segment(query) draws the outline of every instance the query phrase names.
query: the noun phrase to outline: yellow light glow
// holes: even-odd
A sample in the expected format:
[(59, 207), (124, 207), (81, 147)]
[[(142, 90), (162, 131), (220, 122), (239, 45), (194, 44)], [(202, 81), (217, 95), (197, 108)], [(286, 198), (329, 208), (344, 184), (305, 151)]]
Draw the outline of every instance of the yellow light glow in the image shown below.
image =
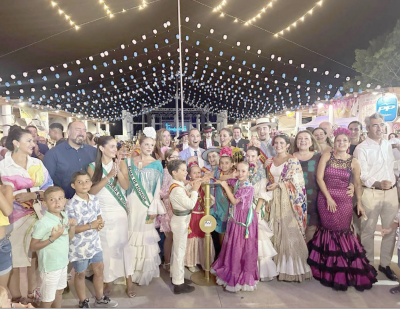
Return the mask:
[(236, 17), (234, 21), (236, 24), (238, 21), (238, 19)]
[(313, 12), (312, 8), (308, 13), (311, 15)]
[(276, 37), (278, 37), (278, 33), (277, 33), (273, 35)]
[(61, 16), (63, 14), (63, 10), (59, 9), (58, 11)]
[(81, 29), (80, 28), (80, 27), (76, 25), (75, 28), (77, 30)]
[(57, 5), (57, 3), (53, 1), (51, 1), (51, 4), (53, 7)]

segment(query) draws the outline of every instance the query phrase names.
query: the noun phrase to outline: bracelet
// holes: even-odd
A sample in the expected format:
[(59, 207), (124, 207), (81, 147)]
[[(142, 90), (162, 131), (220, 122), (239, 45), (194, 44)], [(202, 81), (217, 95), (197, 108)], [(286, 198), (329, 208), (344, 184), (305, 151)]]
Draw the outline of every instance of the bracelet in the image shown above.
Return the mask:
[(89, 223), (89, 230), (92, 230), (91, 223)]
[(55, 242), (51, 240), (51, 236), (50, 235), (48, 239), (50, 243), (54, 243)]

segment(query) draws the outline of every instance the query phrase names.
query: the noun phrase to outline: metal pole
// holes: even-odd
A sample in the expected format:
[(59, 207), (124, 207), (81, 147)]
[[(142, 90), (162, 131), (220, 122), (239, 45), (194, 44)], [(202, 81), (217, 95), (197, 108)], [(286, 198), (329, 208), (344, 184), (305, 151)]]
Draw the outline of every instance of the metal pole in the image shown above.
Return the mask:
[[(176, 136), (179, 137), (179, 97), (178, 99), (179, 94), (178, 87), (179, 83), (177, 78), (176, 89), (176, 120), (176, 127), (177, 131), (176, 132)], [(182, 130), (183, 132), (183, 127)]]
[[(210, 276), (210, 253), (211, 237), (211, 233), (209, 233), (211, 232), (205, 233), (205, 268), (206, 266), (205, 273), (205, 280), (209, 282)], [(210, 214), (210, 199), (210, 184), (208, 183), (206, 184), (205, 185), (205, 216), (211, 215)]]
[(183, 132), (184, 124), (184, 113), (183, 104), (184, 100), (183, 85), (183, 71), (182, 48), (182, 42), (181, 23), (181, 15), (180, 4), (180, 0), (178, 0), (178, 17), (179, 37), (179, 47), (180, 67), (180, 81), (181, 101), (181, 108), (182, 126), (182, 130)]

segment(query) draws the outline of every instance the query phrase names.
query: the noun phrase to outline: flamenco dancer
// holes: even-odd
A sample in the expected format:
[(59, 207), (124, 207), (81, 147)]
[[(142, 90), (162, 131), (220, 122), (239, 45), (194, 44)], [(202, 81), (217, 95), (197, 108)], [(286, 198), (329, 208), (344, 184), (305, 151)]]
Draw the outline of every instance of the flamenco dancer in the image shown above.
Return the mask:
[[(217, 181), (226, 192), (231, 203), (229, 211), (229, 219), (226, 232), (221, 251), (217, 260), (212, 267), (211, 272), (217, 276), (217, 284), (224, 286), (226, 290), (230, 292), (249, 291), (255, 290), (259, 280), (259, 276), (257, 263), (258, 257), (258, 221), (256, 213), (252, 206), (254, 194), (254, 189), (248, 179), (250, 175), (248, 162), (239, 162), (237, 166), (238, 179), (230, 179), (227, 181)], [(234, 187), (233, 193), (230, 186)]]
[[(205, 268), (205, 234), (200, 228), (200, 219), (204, 216), (205, 208), (205, 193), (201, 186), (198, 191), (198, 198), (195, 206), (193, 209), (189, 225), (189, 233), (187, 241), (186, 251), (185, 258), (185, 266), (192, 272), (196, 272), (196, 265), (200, 264), (204, 270)], [(200, 168), (196, 162), (189, 163), (189, 176), (191, 181), (196, 181), (202, 178), (202, 172)], [(210, 262), (213, 263), (215, 257), (214, 246), (211, 239)], [(211, 196), (211, 205), (214, 204), (214, 198), (215, 197)], [(188, 183), (187, 188), (190, 186)], [(205, 179), (208, 181), (210, 179)]]
[(314, 278), (320, 281), (322, 285), (338, 290), (346, 291), (350, 285), (360, 292), (372, 288), (372, 284), (376, 282), (376, 271), (369, 263), (362, 245), (350, 229), (353, 209), (352, 198), (346, 194), (347, 188), (353, 177), (357, 202), (357, 214), (366, 215), (361, 201), (362, 193), (360, 175), (361, 171), (359, 163), (355, 158), (347, 153), (350, 146), (350, 133), (348, 129), (340, 128), (335, 131), (334, 152), (322, 154), (317, 173), (317, 179), (320, 189), (318, 197), (318, 209), (321, 220), (321, 226), (309, 243), (309, 253), (308, 263), (311, 267)]

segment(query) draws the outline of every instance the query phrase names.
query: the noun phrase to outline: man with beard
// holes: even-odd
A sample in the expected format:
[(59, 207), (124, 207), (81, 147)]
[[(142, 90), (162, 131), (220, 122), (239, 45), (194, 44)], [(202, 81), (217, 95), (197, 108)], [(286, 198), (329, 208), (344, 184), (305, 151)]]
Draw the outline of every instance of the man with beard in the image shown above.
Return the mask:
[(266, 118), (261, 118), (256, 120), (256, 125), (251, 127), (249, 131), (257, 131), (258, 136), (260, 144), (258, 145), (252, 145), (252, 141), (248, 146), (254, 146), (259, 147), (260, 151), (260, 161), (264, 164), (268, 159), (272, 159), (275, 155), (276, 157), (276, 152), (272, 144), (272, 139), (270, 135), (272, 127), (276, 127), (276, 123), (271, 122)]
[(194, 161), (198, 162), (200, 168), (204, 168), (204, 161), (202, 158), (202, 154), (205, 150), (201, 148), (200, 149), (199, 144), (201, 140), (201, 135), (199, 130), (194, 128), (189, 131), (189, 133), (188, 142), (189, 146), (188, 148), (184, 150), (179, 153), (179, 156), (181, 160), (185, 160), (188, 164)]
[(67, 141), (49, 150), (45, 156), (43, 162), (53, 180), (55, 186), (61, 187), (65, 192), (65, 196), (68, 200), (73, 197), (75, 193), (74, 189), (72, 189), (71, 184), (72, 174), (77, 171), (82, 170), (86, 170), (89, 163), (95, 162), (96, 154), (96, 148), (93, 147), (84, 143), (86, 139), (86, 128), (84, 123), (80, 121), (74, 121), (69, 124), (67, 129), (68, 137)]

